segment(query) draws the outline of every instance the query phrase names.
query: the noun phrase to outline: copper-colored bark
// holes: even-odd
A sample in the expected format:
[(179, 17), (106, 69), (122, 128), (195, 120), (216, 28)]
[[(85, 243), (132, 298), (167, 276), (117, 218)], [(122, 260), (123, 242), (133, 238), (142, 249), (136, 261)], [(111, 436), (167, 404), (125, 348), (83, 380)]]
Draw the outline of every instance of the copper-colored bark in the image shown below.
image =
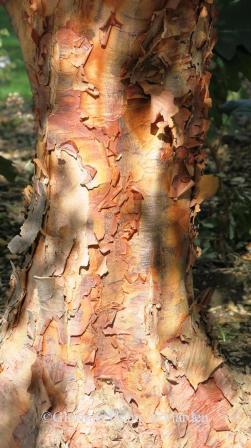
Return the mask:
[(198, 307), (193, 302), (191, 267), (196, 257), (194, 218), (203, 199), (208, 198), (216, 188), (215, 179), (202, 177), (205, 161), (202, 146), (208, 124), (207, 115), (210, 102), (208, 87), (210, 76), (207, 71), (214, 39), (212, 0), (91, 0), (8, 0), (6, 5), (18, 32), (33, 90), (38, 133), (33, 197), (26, 223), (9, 246), (13, 252), (27, 252), (25, 267), (15, 273), (16, 288), (4, 317), (0, 383), (1, 401), (1, 448), (52, 447), (88, 448), (137, 447), (184, 447), (188, 448), (247, 447), (245, 407), (238, 407), (239, 392), (222, 367), (222, 360), (213, 353), (199, 325)]

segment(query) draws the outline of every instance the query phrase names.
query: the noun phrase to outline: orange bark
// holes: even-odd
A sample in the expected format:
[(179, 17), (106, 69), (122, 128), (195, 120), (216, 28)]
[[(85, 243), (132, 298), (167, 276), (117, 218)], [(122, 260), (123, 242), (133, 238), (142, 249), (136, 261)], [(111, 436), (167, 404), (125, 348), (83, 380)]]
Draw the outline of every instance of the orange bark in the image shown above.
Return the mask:
[(205, 156), (201, 148), (208, 125), (207, 114), (210, 103), (208, 92), (209, 75), (207, 70), (214, 38), (212, 0), (119, 0), (24, 0), (21, 5), (15, 0), (8, 0), (6, 6), (16, 26), (33, 90), (38, 134), (35, 161), (34, 192), (27, 219), (19, 234), (9, 245), (12, 252), (27, 252), (25, 266), (14, 273), (16, 286), (4, 318), (0, 385), (2, 408), (1, 448), (52, 447), (88, 448), (137, 447), (184, 447), (188, 448), (247, 447), (245, 409), (236, 406), (240, 394), (222, 366), (222, 360), (214, 354), (199, 324), (198, 306), (193, 301), (191, 270), (196, 255), (194, 218), (202, 201), (214, 188), (214, 181), (202, 177)]

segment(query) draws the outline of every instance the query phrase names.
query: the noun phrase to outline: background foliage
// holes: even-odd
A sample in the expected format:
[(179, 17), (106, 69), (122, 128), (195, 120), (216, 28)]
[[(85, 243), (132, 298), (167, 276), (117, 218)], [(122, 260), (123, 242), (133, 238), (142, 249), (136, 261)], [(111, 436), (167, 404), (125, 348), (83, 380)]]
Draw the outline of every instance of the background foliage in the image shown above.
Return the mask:
[(18, 92), (21, 96), (27, 100), (31, 100), (31, 91), (24, 64), (22, 54), (18, 40), (13, 30), (10, 20), (3, 7), (1, 5), (0, 10), (0, 100), (4, 100), (8, 97), (9, 93)]

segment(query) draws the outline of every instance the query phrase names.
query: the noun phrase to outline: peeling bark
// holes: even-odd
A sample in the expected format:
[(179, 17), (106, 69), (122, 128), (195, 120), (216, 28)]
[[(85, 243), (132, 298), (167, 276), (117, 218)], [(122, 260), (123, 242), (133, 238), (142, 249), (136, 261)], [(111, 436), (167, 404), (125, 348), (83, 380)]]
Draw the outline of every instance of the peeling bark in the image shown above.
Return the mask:
[(34, 196), (21, 232), (8, 246), (14, 252), (23, 252), (34, 246), (32, 259), (25, 264), (25, 282), (15, 273), (17, 287), (6, 312), (1, 355), (0, 393), (1, 397), (1, 448), (52, 447), (86, 448), (121, 447), (248, 448), (247, 392), (240, 392), (222, 364), (223, 360), (213, 352), (199, 322), (199, 305), (194, 302), (190, 270), (196, 258), (194, 219), (202, 201), (214, 193), (218, 180), (203, 175), (205, 156), (202, 147), (208, 124), (209, 95), (208, 88), (210, 76), (207, 70), (215, 38), (212, 26), (214, 14), (212, 0), (142, 0), (101, 1), (65, 0), (8, 0), (6, 6), (17, 29), (33, 90), (38, 137), (35, 160)]

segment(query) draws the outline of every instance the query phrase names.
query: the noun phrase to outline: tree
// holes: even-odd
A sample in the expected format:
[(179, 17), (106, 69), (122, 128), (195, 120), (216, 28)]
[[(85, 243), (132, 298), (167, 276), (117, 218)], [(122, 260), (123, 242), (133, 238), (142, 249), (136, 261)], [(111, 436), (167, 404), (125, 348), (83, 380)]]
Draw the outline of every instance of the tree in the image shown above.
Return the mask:
[(210, 105), (208, 90), (210, 75), (207, 71), (215, 38), (212, 26), (214, 14), (212, 0), (120, 0), (23, 0), (6, 0), (5, 5), (17, 30), (33, 91), (37, 134), (34, 183), (26, 218), (19, 234), (8, 244), (11, 252), (25, 254), (23, 268), (13, 267), (12, 284), (13, 290), (3, 319), (0, 386), (2, 407), (1, 442), (3, 448), (32, 447), (46, 448), (59, 447), (81, 448), (126, 447), (247, 447), (245, 406), (238, 406), (240, 393), (218, 356), (214, 354), (199, 323), (200, 306), (193, 298), (191, 270), (197, 251), (194, 242), (196, 231), (194, 220), (202, 201), (210, 196), (218, 185), (213, 176), (202, 176), (206, 160), (202, 147), (208, 124), (207, 116)]

